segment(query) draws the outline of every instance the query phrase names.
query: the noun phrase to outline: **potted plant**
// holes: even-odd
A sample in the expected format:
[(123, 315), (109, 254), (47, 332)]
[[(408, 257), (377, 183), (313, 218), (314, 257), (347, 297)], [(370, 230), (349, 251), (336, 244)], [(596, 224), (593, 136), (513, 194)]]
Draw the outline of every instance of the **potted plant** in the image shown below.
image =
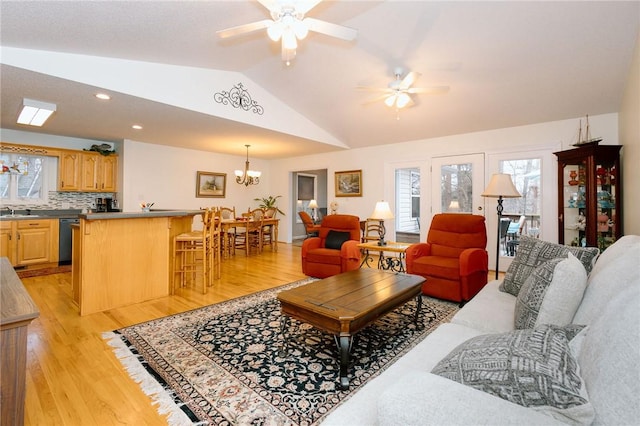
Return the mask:
[(285, 213), (278, 208), (276, 204), (277, 204), (277, 199), (281, 197), (280, 195), (274, 197), (270, 196), (262, 198), (256, 198), (253, 200), (257, 201), (261, 202), (260, 203), (258, 207), (264, 209), (274, 209), (279, 213), (283, 215), (285, 215)]

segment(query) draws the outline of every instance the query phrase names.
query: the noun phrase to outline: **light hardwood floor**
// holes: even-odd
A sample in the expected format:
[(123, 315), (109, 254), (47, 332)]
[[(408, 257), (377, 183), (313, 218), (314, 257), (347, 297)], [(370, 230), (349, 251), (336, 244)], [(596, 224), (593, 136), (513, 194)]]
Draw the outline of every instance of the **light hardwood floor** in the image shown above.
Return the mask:
[(279, 252), (272, 252), (267, 248), (261, 255), (246, 257), (242, 251), (222, 265), (222, 278), (216, 282), (205, 296), (199, 290), (179, 289), (175, 295), (147, 302), (81, 317), (72, 301), (70, 273), (28, 278), (21, 280), (40, 310), (40, 317), (31, 323), (28, 335), (27, 392), (25, 406), (25, 425), (166, 425), (166, 419), (158, 414), (151, 401), (125, 371), (111, 349), (101, 337), (103, 332), (189, 310), (282, 285), (304, 278), (300, 264), (300, 247), (289, 244), (279, 244)]
[[(264, 251), (261, 255), (246, 257), (242, 251), (222, 264), (222, 278), (216, 282), (206, 295), (195, 289), (179, 289), (175, 295), (147, 302), (81, 317), (72, 301), (70, 273), (28, 278), (21, 280), (40, 310), (40, 317), (30, 324), (28, 339), (27, 391), (25, 407), (25, 425), (166, 425), (166, 419), (157, 413), (156, 408), (123, 368), (111, 349), (101, 337), (101, 333), (138, 323), (178, 313), (296, 281), (305, 277), (301, 270), (299, 245), (279, 244), (279, 252)], [(495, 276), (490, 271), (489, 280)]]

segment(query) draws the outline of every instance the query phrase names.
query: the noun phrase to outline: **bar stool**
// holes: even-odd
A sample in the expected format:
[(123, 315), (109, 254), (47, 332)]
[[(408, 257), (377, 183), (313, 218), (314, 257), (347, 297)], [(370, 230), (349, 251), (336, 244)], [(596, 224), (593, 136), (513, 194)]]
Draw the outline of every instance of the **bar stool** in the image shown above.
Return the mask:
[(196, 282), (199, 275), (202, 281), (202, 290), (203, 294), (207, 293), (208, 287), (212, 285), (211, 274), (213, 265), (211, 253), (212, 247), (211, 241), (212, 237), (213, 210), (208, 208), (203, 210), (203, 225), (202, 230), (183, 233), (175, 236), (173, 242), (173, 256), (172, 260), (173, 272), (172, 276), (173, 280), (171, 291), (173, 295), (177, 284), (184, 288), (188, 283)]

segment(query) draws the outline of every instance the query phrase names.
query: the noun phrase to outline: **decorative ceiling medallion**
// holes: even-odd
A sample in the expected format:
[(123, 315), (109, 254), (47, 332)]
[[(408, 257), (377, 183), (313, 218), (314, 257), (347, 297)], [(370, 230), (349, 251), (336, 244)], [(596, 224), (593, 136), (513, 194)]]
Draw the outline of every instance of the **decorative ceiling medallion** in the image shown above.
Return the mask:
[(229, 104), (235, 108), (240, 108), (246, 111), (250, 110), (255, 113), (262, 115), (265, 109), (262, 106), (258, 105), (257, 101), (253, 100), (247, 90), (243, 87), (242, 83), (239, 83), (229, 91), (223, 91), (214, 94), (214, 100), (225, 105)]

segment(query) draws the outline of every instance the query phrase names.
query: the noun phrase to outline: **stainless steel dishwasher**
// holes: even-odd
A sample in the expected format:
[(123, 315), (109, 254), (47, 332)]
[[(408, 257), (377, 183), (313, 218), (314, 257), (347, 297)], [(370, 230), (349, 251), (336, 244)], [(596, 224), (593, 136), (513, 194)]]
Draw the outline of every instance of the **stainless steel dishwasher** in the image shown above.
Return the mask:
[(72, 237), (71, 224), (79, 224), (79, 219), (75, 218), (60, 218), (59, 221), (59, 265), (66, 265), (71, 264), (72, 254)]

